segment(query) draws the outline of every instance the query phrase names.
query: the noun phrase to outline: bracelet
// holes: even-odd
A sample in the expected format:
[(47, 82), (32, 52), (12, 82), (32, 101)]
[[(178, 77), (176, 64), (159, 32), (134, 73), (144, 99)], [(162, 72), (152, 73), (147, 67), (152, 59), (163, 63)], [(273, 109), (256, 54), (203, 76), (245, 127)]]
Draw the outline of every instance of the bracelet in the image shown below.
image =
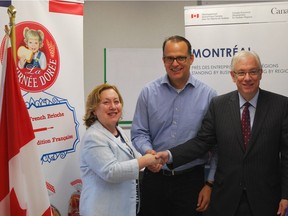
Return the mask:
[(213, 183), (209, 182), (210, 181), (205, 181), (205, 185), (210, 186), (208, 187), (213, 188)]

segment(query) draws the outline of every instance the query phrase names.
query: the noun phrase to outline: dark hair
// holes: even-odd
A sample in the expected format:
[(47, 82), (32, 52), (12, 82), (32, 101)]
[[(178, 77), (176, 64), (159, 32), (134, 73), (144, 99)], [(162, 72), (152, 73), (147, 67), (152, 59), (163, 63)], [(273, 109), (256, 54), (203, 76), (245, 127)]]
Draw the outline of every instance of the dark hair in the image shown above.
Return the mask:
[(185, 42), (188, 48), (188, 54), (191, 55), (192, 53), (192, 48), (190, 43), (187, 39), (183, 37), (178, 35), (173, 35), (175, 36), (172, 36), (166, 39), (163, 43), (162, 48), (163, 54), (164, 56), (164, 50), (167, 42), (170, 41), (175, 42), (173, 43), (183, 42), (181, 41)]
[(120, 102), (123, 105), (124, 104), (123, 99), (119, 91), (116, 86), (108, 84), (101, 84), (93, 89), (90, 93), (87, 98), (86, 105), (86, 110), (84, 118), (83, 117), (84, 125), (88, 128), (97, 120), (97, 116), (94, 115), (95, 108), (98, 106), (101, 101), (101, 100), (100, 96), (103, 91), (108, 89), (112, 89), (118, 94)]

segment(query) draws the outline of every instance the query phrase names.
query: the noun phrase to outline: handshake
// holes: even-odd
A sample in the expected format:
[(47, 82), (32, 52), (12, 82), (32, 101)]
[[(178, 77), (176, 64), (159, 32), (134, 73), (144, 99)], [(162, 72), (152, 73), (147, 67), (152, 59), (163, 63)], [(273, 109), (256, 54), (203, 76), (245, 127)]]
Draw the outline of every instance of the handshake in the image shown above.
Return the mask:
[[(145, 155), (140, 158), (141, 159), (142, 157), (145, 161), (143, 165), (143, 167), (147, 167), (150, 171), (154, 172), (158, 172), (162, 167), (165, 164), (169, 161), (169, 155), (168, 151), (157, 152), (153, 150), (148, 150)], [(141, 164), (140, 167), (142, 167)], [(140, 160), (139, 163), (140, 165)]]

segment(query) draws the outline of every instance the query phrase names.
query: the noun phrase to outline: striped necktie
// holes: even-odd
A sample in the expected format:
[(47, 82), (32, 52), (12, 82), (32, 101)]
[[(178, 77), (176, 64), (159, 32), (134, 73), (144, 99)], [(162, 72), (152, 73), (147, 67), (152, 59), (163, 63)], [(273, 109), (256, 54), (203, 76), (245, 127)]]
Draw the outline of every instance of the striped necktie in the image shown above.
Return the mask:
[(244, 144), (245, 148), (246, 148), (250, 138), (251, 133), (250, 124), (250, 116), (249, 109), (250, 103), (248, 102), (247, 101), (244, 105), (244, 109), (242, 113), (241, 126), (242, 124), (242, 133), (244, 141)]

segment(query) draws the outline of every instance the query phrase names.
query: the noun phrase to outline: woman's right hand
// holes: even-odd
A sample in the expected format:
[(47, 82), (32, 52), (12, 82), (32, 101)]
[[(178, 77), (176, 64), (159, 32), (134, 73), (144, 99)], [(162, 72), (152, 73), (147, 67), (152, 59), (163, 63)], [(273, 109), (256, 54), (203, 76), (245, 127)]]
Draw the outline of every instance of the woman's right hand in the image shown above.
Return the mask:
[(152, 171), (153, 172), (158, 172), (162, 167), (161, 161), (162, 162), (161, 158), (157, 159), (156, 156), (156, 155), (149, 153), (139, 158), (138, 159), (139, 169), (146, 167)]

